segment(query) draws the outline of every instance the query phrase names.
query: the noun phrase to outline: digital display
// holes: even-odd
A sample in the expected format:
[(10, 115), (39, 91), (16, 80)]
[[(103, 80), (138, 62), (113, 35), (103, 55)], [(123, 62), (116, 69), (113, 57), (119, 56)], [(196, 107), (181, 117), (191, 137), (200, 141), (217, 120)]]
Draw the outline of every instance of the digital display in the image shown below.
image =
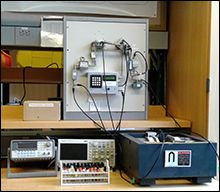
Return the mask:
[(29, 149), (27, 150), (33, 149), (31, 150), (35, 149), (36, 151), (37, 147), (37, 142), (35, 141), (21, 141), (23, 142), (18, 142), (17, 144), (17, 148), (21, 150), (22, 149)]
[(103, 81), (116, 81), (116, 75), (103, 75)]
[(60, 147), (60, 160), (87, 160), (87, 144), (77, 144), (73, 143), (75, 144), (61, 144)]

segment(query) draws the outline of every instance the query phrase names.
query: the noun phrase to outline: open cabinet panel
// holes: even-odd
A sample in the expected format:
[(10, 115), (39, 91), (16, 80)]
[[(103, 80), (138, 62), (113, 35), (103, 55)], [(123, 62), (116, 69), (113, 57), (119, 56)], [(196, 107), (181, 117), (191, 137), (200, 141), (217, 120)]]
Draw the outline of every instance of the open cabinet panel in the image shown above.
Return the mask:
[(196, 132), (206, 137), (208, 132), (208, 104), (207, 81), (209, 73), (210, 26), (210, 20), (211, 8), (210, 2), (202, 1), (198, 2), (194, 1), (186, 2), (171, 1), (168, 5), (169, 41), (169, 45), (167, 69), (167, 103), (168, 111), (176, 117), (186, 119), (192, 121), (192, 131)]

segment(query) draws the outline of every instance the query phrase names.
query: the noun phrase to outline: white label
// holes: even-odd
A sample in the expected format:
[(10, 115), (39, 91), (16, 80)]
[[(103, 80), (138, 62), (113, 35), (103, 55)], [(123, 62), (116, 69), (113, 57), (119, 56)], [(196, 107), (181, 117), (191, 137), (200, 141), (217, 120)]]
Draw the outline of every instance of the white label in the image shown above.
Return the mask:
[[(106, 81), (106, 85), (109, 86), (116, 86), (117, 85), (116, 81)], [(103, 82), (103, 86), (105, 87), (105, 82)]]
[(130, 130), (136, 130), (136, 128), (120, 128), (120, 130), (125, 130), (123, 131)]
[(170, 151), (166, 150), (165, 153), (165, 167), (177, 167), (178, 165), (178, 151)]
[(28, 27), (21, 27), (22, 30), (28, 30)]
[(28, 106), (31, 107), (54, 107), (54, 103), (29, 103)]
[(191, 150), (165, 150), (165, 165), (163, 166), (168, 167), (191, 167)]

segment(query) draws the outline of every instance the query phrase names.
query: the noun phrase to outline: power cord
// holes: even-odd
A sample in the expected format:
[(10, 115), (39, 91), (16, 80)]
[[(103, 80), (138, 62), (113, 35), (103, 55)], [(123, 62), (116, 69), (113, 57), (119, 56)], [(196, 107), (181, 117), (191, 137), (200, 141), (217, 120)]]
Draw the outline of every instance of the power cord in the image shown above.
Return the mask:
[[(209, 143), (214, 151), (216, 156), (219, 162), (219, 156), (217, 152), (217, 151), (212, 143), (207, 139), (200, 134), (196, 133), (191, 131), (191, 133), (196, 135), (202, 138)], [(188, 136), (190, 136), (189, 134)]]
[[(23, 69), (22, 76), (23, 74), (23, 88), (24, 92), (22, 97), (20, 101), (20, 105), (24, 104), (23, 103), (24, 98), (25, 100), (26, 94), (26, 86), (25, 82), (26, 78), (25, 80), (25, 74), (26, 76), (25, 72), (27, 68), (33, 68), (30, 66), (25, 66)], [(54, 65), (58, 66), (56, 67), (59, 68), (58, 64), (56, 62), (52, 62), (54, 63), (51, 63), (44, 68), (48, 68), (53, 65)]]
[[(122, 91), (122, 107), (120, 115), (119, 121), (116, 127), (116, 129), (113, 122), (113, 120), (112, 115), (110, 107), (110, 105), (109, 101), (107, 88), (106, 81), (105, 82), (105, 87), (107, 103), (108, 108), (110, 116), (111, 122), (112, 122), (112, 126), (115, 131), (115, 136), (119, 130), (120, 132), (120, 128), (123, 114), (124, 110), (125, 97), (127, 85), (128, 79), (128, 72), (127, 57), (129, 57), (129, 54), (128, 56), (126, 50), (132, 50), (129, 44), (124, 40), (124, 41), (127, 45), (128, 46), (124, 46), (124, 51), (126, 63), (126, 67), (127, 71), (126, 79), (122, 86), (124, 86), (124, 94)], [(104, 43), (106, 42), (103, 42), (102, 50), (103, 64), (103, 70), (104, 76), (106, 72), (105, 67), (105, 62), (104, 47)]]
[(54, 65), (58, 66), (56, 67), (59, 68), (58, 64), (55, 62), (54, 62), (50, 64), (45, 67), (45, 68), (49, 68), (50, 66)]
[(27, 66), (23, 68), (23, 74), (22, 72), (23, 76), (23, 88), (24, 92), (22, 97), (20, 101), (20, 105), (24, 104), (23, 103), (23, 101), (26, 96), (26, 90), (25, 77), (25, 72), (27, 68), (33, 68), (31, 66)]

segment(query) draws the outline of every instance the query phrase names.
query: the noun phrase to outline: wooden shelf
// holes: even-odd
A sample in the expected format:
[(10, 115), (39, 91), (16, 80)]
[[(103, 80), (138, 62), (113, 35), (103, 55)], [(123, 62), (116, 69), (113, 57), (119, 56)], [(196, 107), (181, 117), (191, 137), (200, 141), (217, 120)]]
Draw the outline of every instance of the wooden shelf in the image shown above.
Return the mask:
[[(93, 122), (85, 120), (83, 121), (62, 120), (58, 121), (23, 121), (23, 106), (1, 106), (1, 112), (2, 110), (1, 119), (1, 129), (51, 129), (49, 128), (58, 129), (77, 129), (90, 128), (92, 129), (97, 128), (93, 123)], [(121, 126), (121, 130), (142, 130), (148, 128), (156, 128), (156, 127), (160, 128), (164, 127), (165, 128), (173, 127), (178, 128), (173, 120), (169, 117), (163, 116), (163, 112), (162, 107), (157, 107), (149, 106), (149, 116), (148, 120), (126, 120), (122, 121)], [(191, 122), (187, 120), (176, 119), (179, 124), (184, 128), (191, 128)], [(106, 128), (111, 128), (111, 121), (104, 121)]]
[[(61, 68), (26, 68), (25, 71), (25, 83), (37, 83), (42, 84), (40, 83), (57, 84), (62, 84), (63, 82), (63, 69)], [(1, 68), (1, 82), (4, 83), (23, 83), (23, 69), (25, 68)]]
[[(3, 119), (1, 123), (1, 129), (46, 129), (50, 128), (57, 129), (69, 129), (94, 128), (98, 128), (90, 121), (79, 121), (68, 121), (64, 120), (56, 121), (24, 121), (21, 119)], [(122, 121), (121, 126), (121, 130), (139, 130), (147, 128), (164, 127), (168, 127), (166, 128), (173, 127), (177, 127), (171, 118), (165, 117), (163, 118), (153, 119), (137, 121), (126, 120)], [(185, 120), (176, 119), (179, 124), (183, 127), (185, 128), (190, 127), (190, 122)], [(111, 121), (104, 121), (106, 128), (111, 127)]]

